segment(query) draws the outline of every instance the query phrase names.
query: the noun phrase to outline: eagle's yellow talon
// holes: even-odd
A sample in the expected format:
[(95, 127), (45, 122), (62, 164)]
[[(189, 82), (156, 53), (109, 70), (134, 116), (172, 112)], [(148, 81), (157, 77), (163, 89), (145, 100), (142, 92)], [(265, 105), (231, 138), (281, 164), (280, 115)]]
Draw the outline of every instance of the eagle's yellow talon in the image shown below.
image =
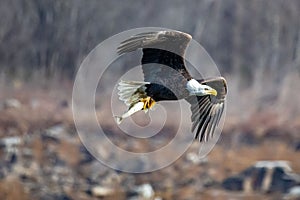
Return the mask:
[(147, 110), (151, 108), (156, 104), (155, 100), (148, 96), (148, 97), (140, 99), (141, 100), (139, 101), (144, 103), (143, 110)]

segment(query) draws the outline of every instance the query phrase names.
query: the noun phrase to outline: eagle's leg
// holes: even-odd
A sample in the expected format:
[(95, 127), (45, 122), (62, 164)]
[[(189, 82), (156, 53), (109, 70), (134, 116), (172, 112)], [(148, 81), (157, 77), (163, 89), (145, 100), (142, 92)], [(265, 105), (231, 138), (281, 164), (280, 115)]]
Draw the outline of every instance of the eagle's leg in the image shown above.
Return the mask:
[(139, 101), (135, 103), (132, 103), (129, 107), (128, 111), (126, 112), (121, 116), (115, 116), (117, 123), (120, 124), (123, 120), (124, 119), (141, 110), (144, 110), (145, 112), (145, 113), (156, 104), (155, 100), (148, 96), (147, 97), (139, 99)]
[(139, 101), (144, 103), (143, 108), (143, 109), (145, 112), (145, 113), (149, 112), (147, 111), (152, 108), (156, 103), (156, 101), (152, 98), (148, 96), (145, 98), (139, 99), (141, 100)]

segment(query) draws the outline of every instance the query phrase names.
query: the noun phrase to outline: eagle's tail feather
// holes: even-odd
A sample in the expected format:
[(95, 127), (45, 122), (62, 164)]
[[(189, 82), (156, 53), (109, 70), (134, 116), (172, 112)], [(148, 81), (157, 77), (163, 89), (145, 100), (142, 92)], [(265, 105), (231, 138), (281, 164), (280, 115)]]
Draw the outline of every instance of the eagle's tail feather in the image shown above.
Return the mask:
[(147, 82), (131, 81), (124, 81), (122, 80), (119, 84), (118, 88), (119, 92), (118, 91), (119, 99), (122, 100), (128, 106), (133, 106), (131, 105), (137, 102), (142, 98), (148, 97), (145, 91), (146, 89), (146, 85), (151, 83)]
[(151, 84), (148, 82), (126, 81), (121, 81), (119, 84), (118, 88), (119, 92), (118, 91), (119, 99), (123, 101), (124, 101), (127, 106), (129, 106), (128, 110), (121, 116), (115, 116), (116, 122), (119, 124), (126, 118), (137, 112), (141, 110), (143, 110), (146, 112), (155, 105), (156, 101), (149, 96), (147, 96), (146, 89), (146, 85)]

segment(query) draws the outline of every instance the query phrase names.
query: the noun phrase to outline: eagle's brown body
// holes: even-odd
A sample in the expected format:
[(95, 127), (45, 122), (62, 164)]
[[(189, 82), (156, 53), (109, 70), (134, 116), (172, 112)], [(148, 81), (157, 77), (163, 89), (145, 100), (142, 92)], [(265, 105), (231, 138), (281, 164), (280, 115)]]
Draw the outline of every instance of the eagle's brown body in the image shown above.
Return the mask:
[(195, 81), (188, 72), (185, 66), (184, 57), (185, 51), (192, 37), (188, 34), (177, 31), (160, 31), (156, 32), (143, 33), (136, 35), (121, 43), (118, 49), (119, 54), (134, 51), (141, 48), (143, 52), (143, 56), (141, 62), (144, 75), (144, 82), (124, 81), (120, 82), (119, 91), (120, 98), (129, 106), (129, 110), (121, 117), (116, 118), (120, 124), (121, 120), (140, 110), (147, 110), (155, 105), (155, 102), (162, 101), (185, 99), (191, 104), (191, 108), (192, 114), (191, 119), (193, 123), (192, 127), (192, 131), (196, 130), (195, 137), (201, 141), (208, 140), (208, 137), (213, 135), (214, 130), (218, 124), (223, 113), (225, 97), (227, 93), (227, 87), (225, 79), (222, 77)]

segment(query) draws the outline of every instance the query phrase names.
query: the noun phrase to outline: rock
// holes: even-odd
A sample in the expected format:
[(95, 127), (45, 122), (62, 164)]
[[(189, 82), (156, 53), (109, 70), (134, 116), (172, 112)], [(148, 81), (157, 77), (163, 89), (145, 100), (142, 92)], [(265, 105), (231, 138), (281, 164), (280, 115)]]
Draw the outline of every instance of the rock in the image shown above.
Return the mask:
[(110, 188), (101, 186), (94, 186), (91, 190), (91, 194), (96, 197), (104, 197), (109, 196), (113, 194), (114, 194), (114, 190)]
[(11, 164), (15, 164), (17, 161), (17, 155), (14, 153), (12, 153), (7, 161)]
[(300, 141), (296, 143), (295, 146), (295, 151), (300, 151)]
[(0, 165), (0, 180), (4, 178), (5, 178), (6, 174), (6, 171), (3, 166)]
[(243, 190), (243, 186), (244, 178), (241, 176), (232, 176), (234, 177), (230, 177), (224, 180), (222, 184), (222, 187), (227, 190), (238, 191), (239, 191)]
[(238, 175), (227, 178), (223, 181), (222, 185), (224, 189), (238, 191), (247, 191), (247, 192), (251, 191), (272, 192), (280, 192), (284, 193), (294, 186), (300, 183), (299, 175), (292, 173), (292, 170), (287, 161), (260, 161), (238, 174)]
[(102, 177), (102, 181), (101, 181), (103, 185), (111, 187), (119, 185), (121, 181), (121, 179), (120, 175), (119, 175), (116, 173), (111, 171), (111, 172)]
[(204, 187), (208, 187), (206, 188), (213, 187), (217, 187), (221, 184), (218, 181), (214, 180), (214, 178), (207, 173), (203, 173), (200, 177), (201, 183), (195, 183), (199, 186), (202, 185)]
[(69, 104), (67, 100), (62, 100), (59, 105), (60, 105), (61, 108), (68, 108), (69, 106)]
[(17, 158), (18, 150), (19, 150), (18, 147), (21, 143), (21, 138), (17, 136), (13, 136), (15, 137), (10, 137), (2, 138), (0, 141), (0, 149), (4, 149), (5, 154), (5, 158), (2, 160), (5, 160), (6, 166), (10, 168), (13, 163), (14, 165), (17, 161), (18, 157)]
[(101, 163), (96, 161), (97, 162), (92, 162), (89, 166), (89, 170), (87, 174), (86, 172), (86, 181), (90, 183), (90, 184), (97, 185), (103, 185), (102, 182), (103, 179), (104, 181), (104, 177), (109, 173), (107, 167), (102, 164)]
[(53, 126), (47, 129), (46, 132), (47, 134), (52, 136), (54, 137), (58, 137), (63, 133), (65, 132), (65, 129), (63, 125), (59, 124), (54, 126)]
[(300, 186), (296, 186), (291, 188), (290, 188), (288, 192), (284, 197), (284, 199), (289, 200), (293, 200), (300, 199)]
[(0, 146), (3, 147), (8, 148), (12, 148), (16, 146), (20, 145), (21, 142), (21, 138), (17, 136), (12, 136), (14, 137), (10, 137), (2, 138), (0, 141)]
[(134, 189), (136, 193), (137, 192), (139, 195), (139, 196), (145, 199), (150, 199), (154, 197), (154, 191), (151, 185), (149, 184), (144, 184), (139, 186), (138, 186)]
[(82, 155), (84, 155), (81, 157), (84, 157), (80, 160), (80, 164), (88, 164), (96, 160), (92, 154), (85, 148), (87, 147), (82, 146), (78, 147), (80, 148), (79, 150)]
[(147, 184), (143, 184), (138, 186), (136, 186), (132, 189), (130, 191), (129, 189), (126, 195), (127, 197), (127, 199), (134, 200), (140, 200), (138, 199), (148, 200), (153, 199), (155, 194), (153, 189), (151, 185), (148, 182)]
[(57, 139), (57, 137), (47, 133), (48, 132), (45, 132), (41, 134), (41, 138), (42, 142), (50, 142), (59, 143), (60, 141), (58, 137)]
[(274, 191), (278, 191), (278, 190), (286, 193), (288, 190), (297, 184), (297, 182), (300, 183), (299, 176), (299, 175), (292, 173), (287, 173), (284, 169), (279, 167), (275, 167), (273, 171), (272, 181), (269, 188), (269, 191), (273, 192)]
[(29, 104), (32, 109), (37, 109), (40, 105), (40, 101), (39, 100), (34, 98), (35, 99), (31, 99), (30, 102), (30, 104)]
[(19, 100), (12, 98), (13, 99), (8, 99), (3, 102), (3, 106), (5, 110), (6, 109), (12, 108), (17, 109), (21, 107), (21, 104)]
[(42, 140), (45, 141), (52, 141), (58, 143), (64, 136), (65, 138), (65, 134), (64, 133), (66, 132), (65, 128), (62, 124), (58, 124), (58, 125), (53, 126), (45, 130), (42, 134)]
[(292, 171), (292, 170), (288, 161), (285, 161), (280, 160), (276, 161), (258, 161), (254, 166), (257, 168), (265, 168), (272, 169), (276, 167), (282, 168), (283, 170), (288, 171)]
[(44, 195), (42, 199), (45, 200), (71, 200), (73, 199), (68, 196), (64, 194), (47, 194), (45, 195)]
[(193, 163), (194, 164), (203, 164), (208, 162), (208, 161), (207, 157), (203, 158), (199, 157), (201, 156), (199, 155), (198, 154), (193, 152), (188, 152), (190, 153), (187, 153), (186, 157), (187, 161), (189, 161)]

